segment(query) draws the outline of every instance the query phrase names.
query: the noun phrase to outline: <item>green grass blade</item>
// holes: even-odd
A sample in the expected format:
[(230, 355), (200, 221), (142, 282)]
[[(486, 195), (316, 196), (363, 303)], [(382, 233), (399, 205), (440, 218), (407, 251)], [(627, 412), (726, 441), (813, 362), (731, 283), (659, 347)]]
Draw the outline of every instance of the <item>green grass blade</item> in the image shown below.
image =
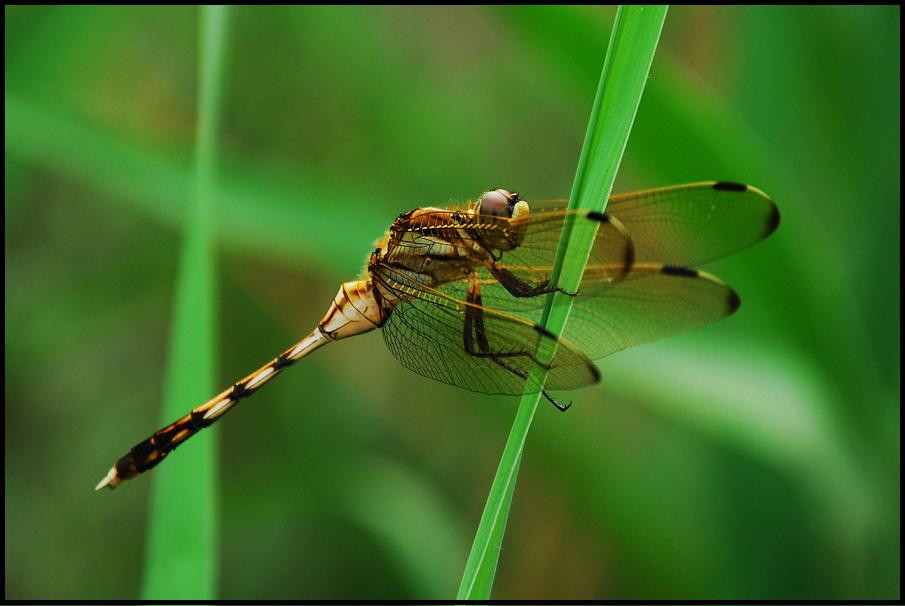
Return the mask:
[[(338, 183), (301, 165), (293, 168), (291, 177), (247, 156), (219, 153), (219, 161), (216, 233), (224, 249), (249, 251), (322, 270), (324, 277), (360, 271), (361, 251), (343, 242), (370, 241), (374, 236), (374, 226), (386, 223), (388, 194), (349, 182)], [(7, 156), (31, 165), (42, 166), (65, 178), (90, 186), (103, 194), (95, 199), (105, 212), (136, 212), (156, 223), (183, 229), (187, 216), (184, 209), (187, 192), (195, 176), (181, 153), (166, 152), (139, 139), (126, 138), (96, 121), (68, 113), (7, 92), (5, 110)], [(348, 200), (370, 200), (374, 204), (356, 206), (356, 221), (348, 221)], [(348, 239), (338, 241), (333, 229), (340, 224)], [(298, 225), (308, 226), (306, 238), (299, 238)]]
[[(617, 13), (569, 203), (569, 208), (602, 211), (609, 196), (641, 97), (666, 14), (665, 6), (621, 6)], [(522, 398), (483, 512), (458, 593), (458, 599), (489, 599), (524, 445), (541, 394), (528, 394)], [(597, 223), (588, 222), (563, 232), (553, 269), (553, 278), (567, 291), (577, 291), (596, 233)], [(561, 334), (571, 309), (571, 300), (556, 293), (545, 309), (543, 325), (552, 332)]]
[[(214, 237), (215, 165), (225, 45), (227, 8), (206, 6), (201, 8), (199, 27), (199, 81), (196, 141), (196, 170), (192, 204), (186, 207), (185, 240), (180, 262), (162, 415), (163, 425), (186, 413), (191, 407), (206, 400), (214, 391), (215, 353), (215, 300)], [(216, 597), (216, 527), (215, 446), (212, 433), (203, 432), (185, 445), (164, 465), (154, 471), (148, 540), (142, 594), (142, 599), (212, 599)]]

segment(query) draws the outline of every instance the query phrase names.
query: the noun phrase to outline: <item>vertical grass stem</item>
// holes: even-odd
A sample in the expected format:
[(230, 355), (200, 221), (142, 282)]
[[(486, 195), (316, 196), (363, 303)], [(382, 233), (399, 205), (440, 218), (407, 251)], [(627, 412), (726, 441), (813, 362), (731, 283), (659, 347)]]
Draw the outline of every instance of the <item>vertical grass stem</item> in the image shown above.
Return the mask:
[[(620, 6), (617, 12), (570, 198), (569, 208), (603, 211), (611, 190), (641, 97), (667, 11), (666, 6)], [(484, 509), (458, 592), (457, 599), (490, 599), (502, 542), (527, 433), (536, 411), (540, 394), (534, 393), (522, 398)], [(563, 230), (553, 269), (553, 280), (569, 293), (577, 290), (596, 235), (597, 223), (589, 221)], [(571, 309), (571, 299), (555, 292), (545, 307), (542, 323), (550, 332), (561, 335)], [(535, 377), (543, 381), (545, 373), (540, 367), (534, 367)], [(550, 359), (555, 351), (538, 352), (540, 357)]]

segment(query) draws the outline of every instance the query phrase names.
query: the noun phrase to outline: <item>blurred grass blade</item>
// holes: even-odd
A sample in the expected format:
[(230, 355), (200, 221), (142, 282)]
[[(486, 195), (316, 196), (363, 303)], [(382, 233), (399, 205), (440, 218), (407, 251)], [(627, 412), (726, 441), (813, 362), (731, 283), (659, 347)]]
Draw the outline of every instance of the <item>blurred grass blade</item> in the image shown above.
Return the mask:
[[(569, 203), (569, 208), (602, 211), (609, 196), (641, 97), (666, 14), (666, 6), (620, 6), (615, 21)], [(458, 593), (458, 599), (489, 599), (526, 437), (541, 394), (528, 394), (522, 398), (483, 512)], [(589, 221), (563, 231), (553, 269), (553, 280), (567, 291), (577, 290), (596, 235), (597, 223)], [(571, 309), (571, 300), (556, 293), (548, 302), (542, 323), (552, 332), (561, 334)]]
[[(215, 352), (215, 293), (214, 242), (215, 161), (225, 47), (227, 8), (206, 6), (200, 9), (199, 34), (199, 81), (196, 135), (196, 171), (192, 203), (186, 208), (185, 235), (177, 283), (162, 418), (164, 425), (184, 414), (190, 407), (207, 399), (214, 392)], [(214, 599), (216, 584), (216, 527), (215, 452), (213, 435), (204, 431), (154, 472), (142, 599)]]
[[(218, 154), (219, 167), (216, 230), (222, 246), (277, 257), (321, 271), (324, 277), (360, 270), (361, 254), (355, 247), (338, 245), (332, 229), (341, 224), (350, 241), (372, 240), (374, 226), (385, 224), (386, 214), (378, 201), (390, 198), (373, 187), (364, 188), (350, 182), (338, 183), (301, 166), (294, 166), (290, 176), (248, 156), (229, 155)], [(7, 92), (5, 105), (6, 149), (8, 157), (50, 170), (62, 177), (91, 187), (104, 194), (90, 199), (105, 212), (135, 212), (152, 221), (181, 229), (187, 217), (183, 207), (194, 177), (183, 154), (167, 152), (139, 140), (127, 139), (96, 120), (68, 114), (29, 99)], [(347, 200), (374, 200), (376, 202), (356, 208), (357, 221), (348, 221)], [(306, 238), (300, 238), (297, 225), (308, 226)]]
[(323, 504), (334, 514), (345, 514), (353, 524), (371, 533), (381, 544), (387, 558), (394, 562), (412, 595), (423, 599), (448, 596), (449, 588), (458, 575), (462, 555), (467, 547), (458, 517), (440, 492), (414, 469), (386, 458), (365, 454), (345, 464), (338, 465), (334, 473), (343, 481), (326, 491), (328, 501)]

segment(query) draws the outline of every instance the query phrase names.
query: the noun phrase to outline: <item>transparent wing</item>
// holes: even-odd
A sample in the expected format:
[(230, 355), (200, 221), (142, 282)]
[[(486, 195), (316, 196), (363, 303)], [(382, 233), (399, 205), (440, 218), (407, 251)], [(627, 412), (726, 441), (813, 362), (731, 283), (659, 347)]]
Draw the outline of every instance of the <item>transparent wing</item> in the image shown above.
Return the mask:
[[(709, 262), (741, 250), (767, 237), (778, 227), (780, 221), (779, 210), (768, 196), (755, 187), (741, 184), (711, 181), (654, 189), (611, 196), (605, 213), (616, 219), (624, 228), (632, 243), (636, 261), (681, 266), (693, 266)], [(564, 211), (568, 199), (529, 202), (532, 214), (542, 215)], [(602, 246), (609, 233), (600, 232), (594, 246)]]
[(780, 220), (777, 207), (763, 192), (751, 186), (722, 182), (704, 182), (612, 196), (606, 211), (619, 220), (632, 238), (636, 261), (681, 266), (694, 266), (712, 261), (743, 249), (765, 238), (777, 228)]
[[(598, 359), (624, 349), (674, 336), (711, 323), (732, 314), (740, 306), (740, 300), (734, 291), (712, 275), (696, 270), (658, 264), (636, 264), (628, 274), (613, 287), (595, 290), (588, 294), (580, 292), (572, 298), (573, 306), (563, 337), (591, 359)], [(514, 298), (491, 277), (483, 276), (482, 281), (483, 300), (486, 305), (513, 311), (530, 322), (540, 322), (546, 297)], [(454, 281), (439, 288), (453, 297), (465, 294), (465, 281)]]
[[(561, 340), (535, 324), (522, 318), (467, 301), (468, 296), (458, 299), (428, 287), (404, 272), (382, 264), (373, 270), (372, 279), (385, 297), (389, 294), (404, 298), (393, 309), (382, 329), (388, 349), (406, 368), (425, 377), (481, 393), (515, 395), (538, 392), (545, 388), (553, 390), (575, 389), (599, 381), (599, 372), (585, 355), (566, 340)], [(555, 346), (557, 352), (548, 367), (547, 382), (543, 385), (531, 379), (531, 368), (537, 361), (533, 356), (539, 346)]]
[[(522, 244), (512, 250), (501, 252), (497, 264), (517, 277), (519, 281), (531, 285), (542, 284), (552, 276), (552, 266), (563, 231), (596, 224), (597, 232), (594, 245), (589, 256), (580, 292), (595, 293), (611, 287), (622, 279), (630, 270), (635, 258), (633, 240), (623, 225), (608, 214), (583, 211), (546, 210), (534, 213), (528, 219)], [(496, 305), (489, 298), (488, 305)], [(499, 271), (495, 277), (499, 280)], [(504, 305), (501, 309), (510, 308)]]
[(598, 359), (624, 349), (674, 336), (717, 321), (734, 313), (740, 305), (740, 299), (732, 289), (710, 274), (696, 270), (667, 266), (635, 266), (628, 277), (615, 288), (609, 289), (596, 296), (577, 296), (564, 333), (565, 337), (573, 342), (592, 359)]
[[(739, 297), (727, 286), (711, 275), (683, 267), (710, 261), (742, 249), (768, 236), (779, 224), (778, 210), (766, 195), (750, 186), (719, 182), (705, 182), (612, 196), (605, 215), (566, 211), (567, 200), (530, 202), (531, 214), (525, 222), (523, 243), (515, 249), (503, 252), (498, 263), (527, 284), (539, 284), (551, 276), (553, 259), (562, 230), (580, 221), (597, 221), (600, 227), (563, 337), (594, 360), (630, 347), (663, 339), (713, 322), (733, 313), (739, 307)], [(484, 306), (500, 311), (517, 313), (530, 324), (539, 322), (546, 296), (515, 297), (485, 268), (477, 269)], [(467, 298), (467, 281), (455, 280), (438, 287), (448, 298), (463, 301)], [(491, 228), (497, 234), (507, 220), (496, 219), (499, 225)]]

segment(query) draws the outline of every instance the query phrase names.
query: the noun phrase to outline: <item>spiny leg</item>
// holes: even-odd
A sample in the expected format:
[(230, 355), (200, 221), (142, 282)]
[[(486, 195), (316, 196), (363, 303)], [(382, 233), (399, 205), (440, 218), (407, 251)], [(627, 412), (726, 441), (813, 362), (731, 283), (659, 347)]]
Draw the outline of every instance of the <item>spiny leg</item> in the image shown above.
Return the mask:
[(550, 280), (546, 279), (534, 285), (528, 283), (506, 268), (498, 264), (494, 261), (486, 265), (487, 268), (497, 281), (513, 296), (518, 298), (533, 297), (548, 294), (552, 292), (559, 292), (568, 296), (575, 296), (579, 293), (571, 293), (559, 287), (549, 287)]
[(542, 390), (541, 394), (542, 393), (545, 398), (559, 410), (562, 412), (564, 412), (569, 409), (572, 405), (572, 401), (569, 401), (569, 403), (564, 405), (557, 400), (551, 396), (547, 390)]
[[(488, 355), (496, 364), (518, 376), (527, 380), (528, 373), (509, 364), (502, 358), (517, 355), (525, 355), (518, 352), (514, 354), (495, 354), (491, 351), (484, 325), (484, 318), (480, 288), (480, 284), (475, 273), (475, 278), (470, 278), (466, 295), (466, 301), (473, 304), (466, 309), (464, 338), (466, 351), (472, 355)], [(556, 399), (551, 396), (547, 390), (541, 390), (543, 396), (559, 410), (563, 412), (573, 405), (571, 401), (565, 405), (560, 404)], [(472, 328), (481, 352), (478, 354), (473, 351), (472, 336)], [(540, 365), (532, 354), (531, 359), (536, 363)], [(548, 371), (552, 366), (544, 366)]]
[[(502, 362), (502, 358), (509, 358), (526, 357), (539, 366), (549, 371), (553, 367), (542, 363), (535, 357), (533, 352), (525, 350), (506, 352), (492, 350), (488, 341), (484, 324), (484, 316), (481, 300), (479, 279), (476, 273), (469, 274), (466, 298), (467, 305), (465, 311), (463, 340), (466, 352), (475, 357), (482, 358), (491, 358), (495, 362), (506, 369), (519, 374), (514, 368)], [(476, 349), (474, 341), (475, 336), (478, 341)]]

